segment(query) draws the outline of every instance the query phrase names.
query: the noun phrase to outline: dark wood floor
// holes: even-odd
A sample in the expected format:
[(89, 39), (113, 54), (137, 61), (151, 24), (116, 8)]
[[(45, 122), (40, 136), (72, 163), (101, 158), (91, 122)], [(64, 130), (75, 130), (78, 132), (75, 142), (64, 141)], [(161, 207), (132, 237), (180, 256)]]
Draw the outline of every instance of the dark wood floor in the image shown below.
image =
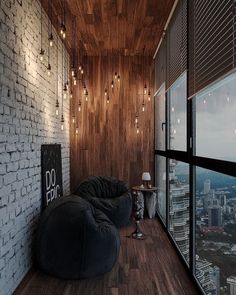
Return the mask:
[(119, 259), (111, 272), (105, 275), (92, 279), (77, 281), (65, 281), (54, 278), (44, 274), (39, 271), (34, 271), (23, 286), (14, 293), (16, 295), (93, 295), (170, 295), (194, 295), (200, 293), (196, 290), (178, 256), (168, 239), (162, 227), (156, 219), (146, 219), (142, 221), (142, 228), (147, 236), (146, 241), (134, 240), (127, 237), (133, 230), (133, 226), (131, 225), (121, 230), (121, 249)]

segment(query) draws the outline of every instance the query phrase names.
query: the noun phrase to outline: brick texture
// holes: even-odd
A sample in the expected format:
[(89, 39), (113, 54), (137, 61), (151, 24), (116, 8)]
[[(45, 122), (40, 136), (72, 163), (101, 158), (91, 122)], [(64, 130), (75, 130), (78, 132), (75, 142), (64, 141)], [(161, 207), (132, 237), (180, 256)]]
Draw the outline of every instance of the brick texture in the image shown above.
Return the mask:
[[(64, 102), (65, 131), (61, 131), (60, 126), (61, 107), (59, 118), (55, 114), (55, 106), (57, 94), (57, 85), (60, 85), (58, 94), (60, 105), (62, 105), (62, 44), (54, 30), (54, 36), (58, 40), (51, 50), (51, 57), (52, 75), (48, 78), (47, 71), (47, 57), (42, 64), (39, 58), (40, 42), (40, 3), (35, 0), (0, 0), (0, 7), (0, 295), (11, 295), (31, 266), (32, 262), (34, 235), (40, 211), (41, 201), (41, 145), (47, 143), (60, 143), (62, 147), (62, 162), (64, 195), (70, 192), (69, 165), (69, 97)], [(47, 30), (48, 20), (45, 12), (43, 10), (43, 46), (47, 51), (48, 45), (48, 39)], [(68, 65), (70, 57), (65, 53)], [(57, 60), (59, 61), (57, 70)]]

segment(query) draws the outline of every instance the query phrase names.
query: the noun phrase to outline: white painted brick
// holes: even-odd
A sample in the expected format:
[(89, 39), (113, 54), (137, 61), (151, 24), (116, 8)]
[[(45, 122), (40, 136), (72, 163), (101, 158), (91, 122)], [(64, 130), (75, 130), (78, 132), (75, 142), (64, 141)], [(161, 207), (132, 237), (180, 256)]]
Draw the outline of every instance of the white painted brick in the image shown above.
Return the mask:
[[(0, 286), (1, 294), (8, 295), (12, 294), (14, 290), (28, 270), (32, 263), (32, 241), (41, 206), (41, 145), (47, 143), (62, 143), (62, 160), (64, 193), (69, 193), (70, 189), (69, 184), (69, 101), (64, 102), (65, 132), (61, 133), (59, 119), (55, 117), (55, 79), (54, 74), (49, 80), (46, 74), (46, 66), (39, 61), (40, 35), (40, 5), (39, 1), (24, 0), (21, 7), (17, 1), (3, 0), (0, 6), (0, 20), (3, 24), (0, 28), (0, 138), (0, 247)], [(51, 53), (53, 70), (55, 68), (56, 52), (55, 47)], [(44, 14), (43, 28), (46, 33), (47, 27), (46, 12)], [(47, 34), (43, 35), (43, 44), (47, 44)], [(61, 44), (59, 44), (59, 55), (61, 50)], [(61, 75), (59, 75), (59, 86), (61, 79)], [(1, 248), (4, 243), (4, 249)], [(61, 91), (59, 88), (59, 96)]]

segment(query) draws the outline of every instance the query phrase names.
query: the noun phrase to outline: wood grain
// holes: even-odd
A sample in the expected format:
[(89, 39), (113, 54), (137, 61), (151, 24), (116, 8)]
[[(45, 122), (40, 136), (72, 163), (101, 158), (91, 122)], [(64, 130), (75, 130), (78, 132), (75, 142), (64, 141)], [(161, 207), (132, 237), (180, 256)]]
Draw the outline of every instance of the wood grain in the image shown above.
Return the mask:
[(28, 280), (24, 287), (15, 292), (14, 295), (53, 295), (73, 295), (77, 294), (90, 295), (90, 294), (103, 295), (199, 295), (179, 258), (168, 239), (162, 227), (156, 219), (148, 219), (142, 221), (141, 226), (146, 235), (146, 240), (134, 240), (128, 237), (134, 229), (133, 225), (128, 226), (120, 231), (121, 239), (121, 248), (119, 258), (111, 272), (99, 277), (90, 279), (74, 281), (66, 281), (60, 280), (37, 271)]
[[(118, 50), (125, 55), (133, 55), (142, 52), (145, 45), (148, 55), (153, 55), (163, 32), (164, 26), (174, 2), (174, 0), (84, 0), (62, 0), (66, 2), (66, 23), (68, 36), (67, 41), (69, 48), (72, 46), (74, 37), (71, 31), (71, 22), (73, 15), (77, 15), (77, 42), (82, 41), (88, 55), (100, 55), (107, 51)], [(53, 0), (53, 24), (57, 27), (61, 19), (62, 9), (61, 0)], [(48, 10), (48, 0), (42, 0), (45, 10)]]
[[(142, 171), (150, 171), (152, 177), (154, 177), (154, 124), (153, 97), (149, 103), (147, 95), (144, 96), (146, 110), (142, 113), (141, 108), (143, 97), (144, 80), (153, 95), (153, 62), (152, 58), (135, 56), (131, 57), (117, 56), (88, 57), (87, 75), (85, 81), (88, 88), (89, 96), (88, 102), (86, 102), (81, 86), (75, 89), (72, 111), (75, 110), (79, 129), (79, 134), (75, 135), (75, 124), (71, 124), (71, 188), (72, 192), (78, 185), (80, 181), (90, 175), (101, 175), (114, 176), (124, 180), (131, 186), (139, 184), (141, 180)], [(113, 78), (112, 75), (116, 71), (120, 74), (121, 78), (120, 82), (115, 82), (114, 91), (109, 86)], [(140, 133), (136, 134), (135, 121), (135, 115), (137, 110), (139, 110), (139, 119)], [(110, 102), (107, 104), (104, 92), (105, 88), (109, 89)], [(77, 104), (80, 97), (82, 101), (82, 111), (78, 112)], [(144, 72), (142, 64), (146, 67)], [(145, 74), (146, 79), (144, 78), (143, 71)]]

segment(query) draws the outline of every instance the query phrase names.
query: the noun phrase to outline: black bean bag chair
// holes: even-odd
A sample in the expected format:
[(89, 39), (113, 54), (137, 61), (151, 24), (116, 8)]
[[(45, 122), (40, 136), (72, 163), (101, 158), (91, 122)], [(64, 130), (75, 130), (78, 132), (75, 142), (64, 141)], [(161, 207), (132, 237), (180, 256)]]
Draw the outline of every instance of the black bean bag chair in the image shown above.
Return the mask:
[(72, 195), (68, 197), (61, 197), (57, 199), (47, 207), (41, 216), (37, 233), (36, 244), (36, 256), (39, 267), (42, 271), (62, 279), (76, 279), (93, 277), (110, 271), (115, 263), (119, 254), (120, 244), (120, 239), (118, 231), (105, 214), (92, 206), (85, 200), (77, 196)]
[(131, 194), (128, 190), (127, 184), (124, 182), (113, 177), (92, 176), (81, 182), (78, 188), (75, 193), (76, 194), (90, 202), (95, 208), (99, 209), (104, 212), (115, 225), (115, 226), (119, 228), (125, 226), (129, 221), (131, 215), (132, 207), (132, 199)]

